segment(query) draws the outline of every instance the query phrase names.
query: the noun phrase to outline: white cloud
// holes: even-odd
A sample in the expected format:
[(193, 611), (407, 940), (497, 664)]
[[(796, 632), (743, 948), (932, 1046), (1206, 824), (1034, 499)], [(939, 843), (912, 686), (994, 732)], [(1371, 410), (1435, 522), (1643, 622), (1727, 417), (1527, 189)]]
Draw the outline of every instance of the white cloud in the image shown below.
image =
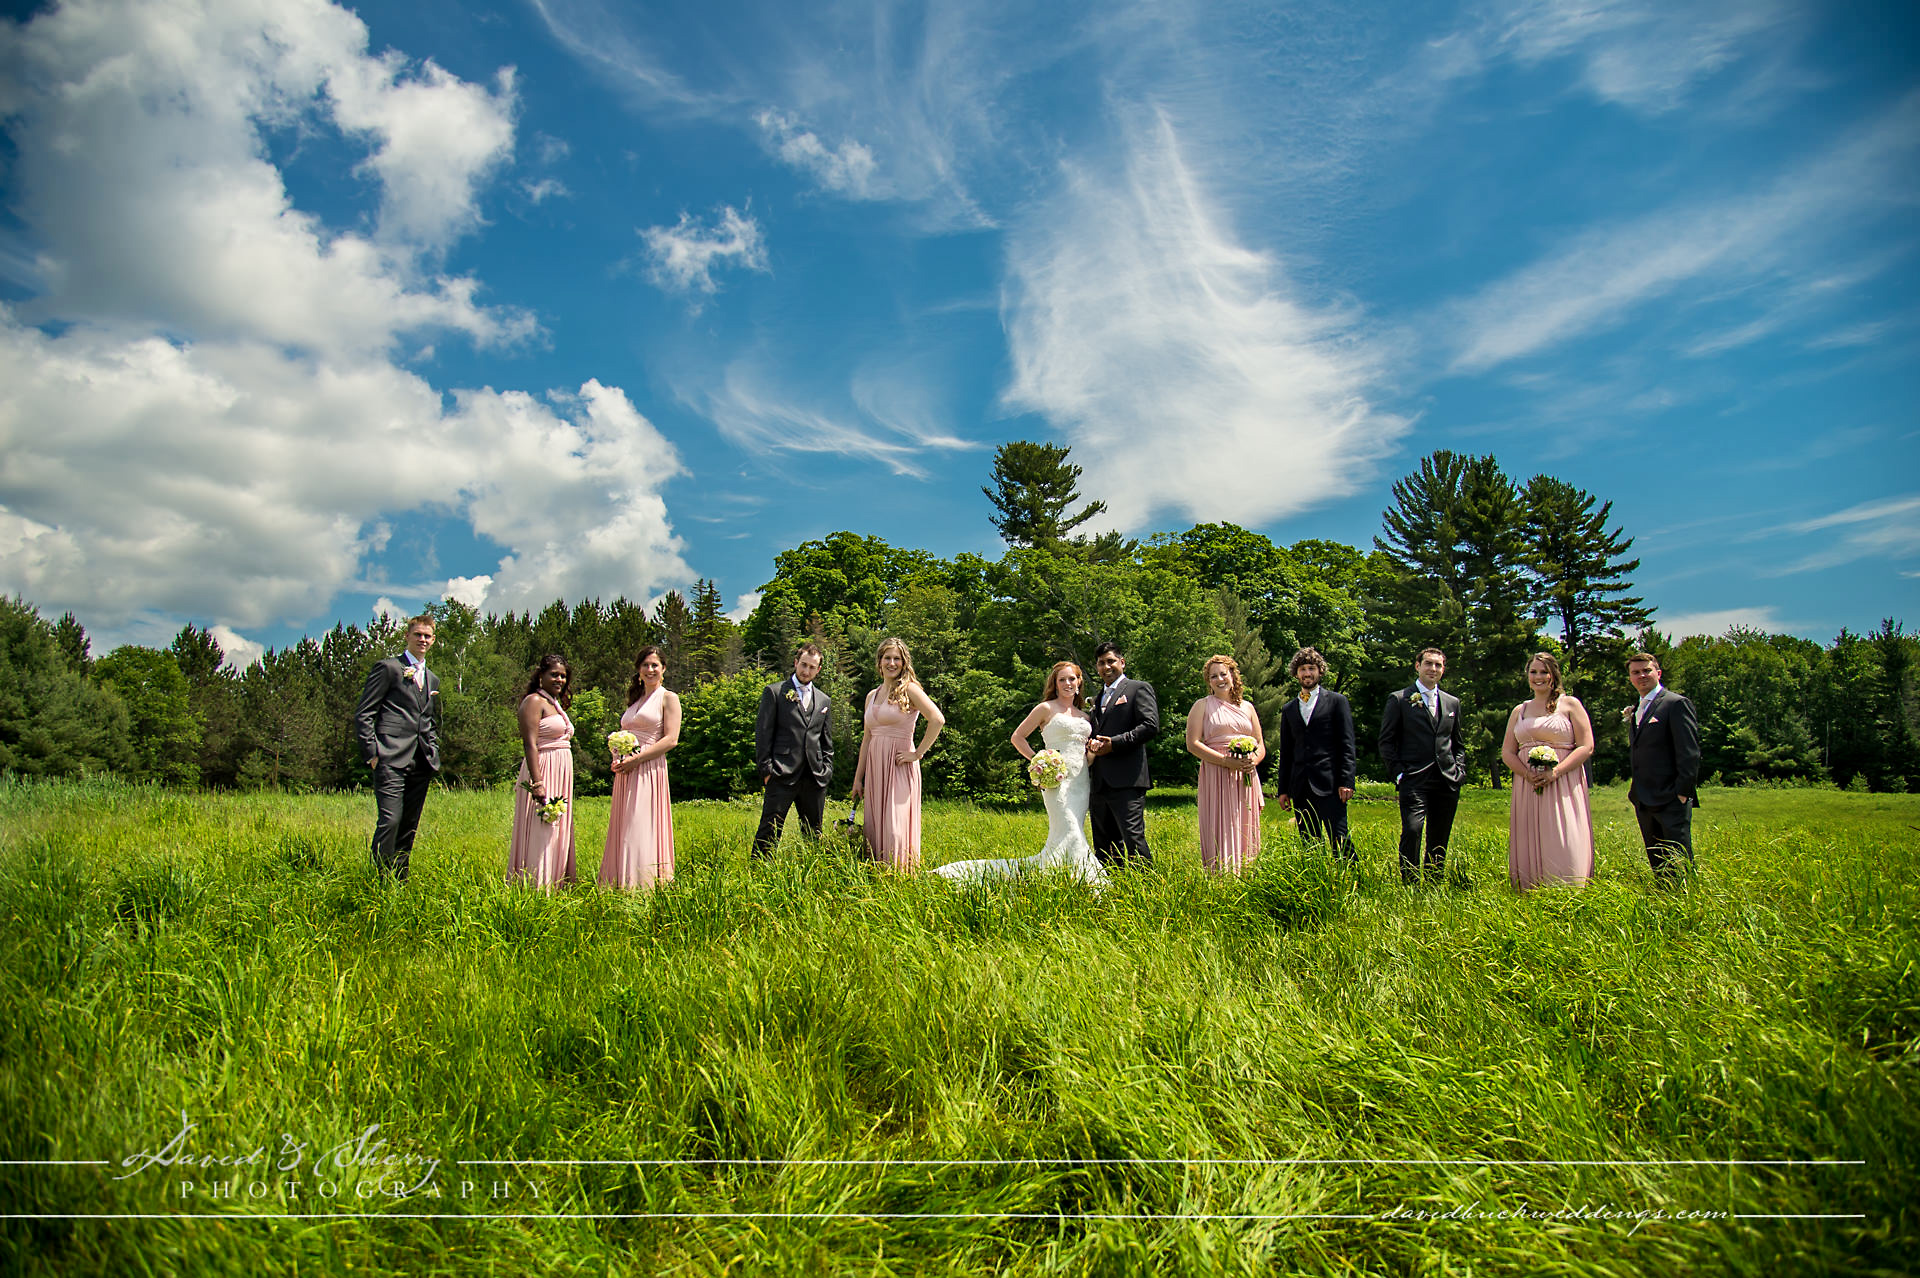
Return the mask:
[(362, 167), (378, 176), (382, 183), (381, 234), (404, 244), (437, 249), (479, 223), (474, 193), (483, 178), (512, 155), (513, 71), (501, 69), (493, 92), (462, 81), (427, 60), (417, 75), (407, 75), (406, 59), (391, 51), (377, 60), (351, 55), (329, 70), (327, 84), (335, 121), (345, 130), (370, 134), (378, 144)]
[[(1699, 280), (1718, 277), (1753, 278), (1798, 267), (1814, 245), (1838, 227), (1881, 206), (1910, 207), (1916, 194), (1910, 168), (1920, 137), (1920, 97), (1910, 97), (1876, 123), (1776, 180), (1769, 189), (1650, 214), (1629, 222), (1591, 229), (1551, 256), (1522, 269), (1443, 311), (1437, 320), (1455, 349), (1454, 372), (1478, 372), (1620, 323), (1635, 308)], [(1763, 319), (1751, 330), (1702, 340), (1689, 354), (1709, 354), (1754, 340), (1773, 328)]]
[(445, 584), (442, 597), (447, 600), (463, 604), (477, 611), (483, 609), (493, 580), (491, 576), (486, 574), (450, 578)]
[[(515, 607), (606, 592), (641, 595), (690, 579), (659, 490), (680, 468), (672, 448), (618, 390), (595, 381), (547, 400), (489, 388), (444, 394), (390, 357), (400, 333), (450, 327), (488, 343), (531, 333), (528, 316), (477, 306), (478, 280), (431, 274), (430, 262), (452, 238), (481, 224), (476, 194), (512, 146), (512, 75), (481, 90), (427, 63), (415, 72), (396, 54), (368, 57), (366, 28), (351, 12), (314, 0), (72, 0), (19, 26), (1, 26), (0, 108), (17, 154), (9, 191), (44, 292), (0, 313), (0, 586), (56, 611), (72, 608), (101, 631), (155, 631), (173, 618), (210, 619), (227, 630), (313, 618), (342, 590), (361, 590), (399, 512), (462, 517), (507, 551), (493, 572), (448, 581), (445, 589)], [(379, 182), (378, 233), (338, 233), (294, 206), (267, 145), (270, 130), (331, 128), (369, 144), (363, 171)]]
[(1920, 554), (1920, 493), (1857, 504), (1834, 513), (1788, 525), (1786, 532), (1803, 535), (1834, 529), (1843, 530), (1838, 539), (1825, 548), (1765, 572), (1765, 575), (1785, 575), (1828, 568), (1866, 558), (1908, 559)]
[(1770, 633), (1794, 633), (1803, 628), (1801, 623), (1781, 619), (1776, 608), (1770, 605), (1709, 611), (1702, 611), (1655, 619), (1654, 627), (1676, 642), (1689, 636), (1722, 637), (1732, 628), (1754, 629)]
[(900, 475), (925, 479), (927, 472), (912, 458), (922, 444), (875, 433), (824, 410), (795, 404), (787, 395), (766, 388), (760, 375), (744, 358), (728, 365), (721, 387), (703, 392), (680, 391), (682, 399), (706, 415), (729, 439), (754, 452), (780, 451), (837, 454), (874, 459)]
[[(416, 253), (436, 251), (478, 221), (475, 187), (511, 147), (512, 91), (505, 78), (493, 94), (462, 82), (429, 63), (411, 77), (398, 56), (368, 57), (366, 27), (353, 14), (319, 0), (220, 0), (200, 5), (122, 0), (73, 0), (8, 30), (10, 69), (18, 73), (8, 133), (17, 148), (15, 211), (31, 229), (45, 292), (22, 308), (23, 317), (143, 323), (205, 337), (260, 339), (335, 353), (384, 350), (399, 332), (450, 327), (483, 342), (518, 341), (534, 331), (530, 316), (478, 306), (475, 279), (421, 273)], [(374, 145), (365, 163), (382, 187), (378, 238), (331, 230), (293, 205), (279, 171), (266, 159), (269, 128), (336, 126)]]
[(242, 671), (258, 663), (265, 654), (265, 645), (246, 638), (226, 625), (216, 625), (210, 628), (210, 634), (223, 653), (222, 667)]
[(372, 606), (370, 616), (375, 619), (385, 618), (399, 621), (408, 619), (415, 614), (410, 609), (404, 608), (390, 597), (383, 595), (376, 599)]
[(1005, 397), (1010, 407), (1042, 413), (1071, 447), (1086, 473), (1082, 489), (1107, 501), (1113, 524), (1132, 529), (1167, 508), (1195, 518), (1261, 524), (1352, 491), (1408, 424), (1372, 404), (1380, 360), (1344, 317), (1300, 301), (1275, 258), (1239, 243), (1181, 154), (1171, 124), (1161, 115), (1131, 136), (1124, 172), (1112, 176), (1071, 169), (1059, 198), (1041, 204), (1011, 238), (1004, 314), (1015, 372)]
[(769, 270), (763, 236), (757, 222), (728, 205), (711, 226), (702, 225), (685, 212), (674, 227), (650, 227), (640, 232), (648, 250), (650, 279), (667, 291), (712, 293), (718, 290), (711, 273), (718, 267), (733, 265), (749, 270), (764, 272)]
[(570, 198), (572, 193), (560, 180), (552, 178), (544, 178), (536, 181), (526, 181), (521, 184), (521, 190), (531, 202), (537, 205), (551, 198)]
[(746, 622), (763, 597), (760, 591), (748, 591), (738, 595), (732, 608), (725, 614), (729, 619), (737, 623)]
[(1764, 39), (1794, 17), (1795, 6), (1775, 0), (1739, 0), (1733, 3), (1648, 3), (1644, 0), (1524, 0), (1506, 7), (1493, 21), (1490, 45), (1529, 65), (1569, 56), (1581, 62), (1580, 84), (1595, 96), (1645, 114), (1662, 114), (1682, 106), (1698, 84), (1743, 59), (1763, 51)]
[(451, 411), (426, 381), (386, 363), (322, 364), (252, 344), (206, 343), (184, 348), (156, 338), (134, 340), (80, 326), (54, 338), (11, 322), (0, 313), (0, 486), (0, 589), (117, 625), (144, 607), (244, 627), (309, 617), (361, 578), (364, 559), (384, 545), (386, 512), (432, 508), (466, 515), (478, 532), (511, 549), (494, 574), (490, 598), (508, 607), (621, 591), (633, 595), (690, 577), (658, 491), (680, 468), (672, 449), (616, 389), (590, 382), (555, 407), (518, 392), (459, 391)]
[(768, 144), (783, 162), (812, 176), (822, 187), (858, 199), (872, 198), (875, 194), (873, 180), (875, 161), (872, 150), (855, 140), (845, 140), (836, 148), (829, 148), (814, 132), (802, 129), (792, 115), (766, 108), (756, 115), (755, 120)]

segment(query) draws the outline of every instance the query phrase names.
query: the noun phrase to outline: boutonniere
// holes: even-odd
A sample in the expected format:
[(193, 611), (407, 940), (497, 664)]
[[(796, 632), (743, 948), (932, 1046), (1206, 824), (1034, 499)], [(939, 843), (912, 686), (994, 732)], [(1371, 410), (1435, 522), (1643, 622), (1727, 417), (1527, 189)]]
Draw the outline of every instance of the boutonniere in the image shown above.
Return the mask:
[(412, 665), (403, 666), (402, 676), (406, 681), (418, 685), (420, 682), (420, 668)]
[(794, 689), (790, 688), (785, 692), (785, 700), (791, 703), (798, 703), (799, 699), (797, 693)]

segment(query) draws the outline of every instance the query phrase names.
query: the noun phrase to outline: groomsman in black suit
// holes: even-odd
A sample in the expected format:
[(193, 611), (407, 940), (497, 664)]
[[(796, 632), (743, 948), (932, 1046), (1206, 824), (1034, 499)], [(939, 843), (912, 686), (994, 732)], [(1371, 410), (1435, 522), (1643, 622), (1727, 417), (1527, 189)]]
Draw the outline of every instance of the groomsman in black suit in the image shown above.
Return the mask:
[(1661, 666), (1654, 655), (1645, 651), (1633, 654), (1627, 662), (1627, 677), (1641, 698), (1625, 711), (1631, 739), (1631, 783), (1629, 792), (1652, 869), (1664, 878), (1679, 873), (1676, 854), (1683, 855), (1689, 867), (1692, 863), (1691, 814), (1698, 805), (1697, 782), (1701, 754), (1697, 716), (1689, 699), (1663, 687)]
[(1348, 832), (1347, 805), (1354, 792), (1357, 758), (1356, 738), (1350, 705), (1343, 695), (1320, 686), (1326, 662), (1313, 647), (1304, 647), (1295, 653), (1289, 667), (1301, 690), (1298, 698), (1288, 703), (1280, 715), (1281, 738), (1277, 774), (1279, 807), (1297, 811), (1304, 833), (1310, 838), (1326, 837), (1336, 853), (1351, 861), (1358, 860)]
[(1093, 847), (1102, 865), (1111, 868), (1137, 856), (1143, 865), (1152, 859), (1145, 832), (1145, 795), (1151, 784), (1145, 746), (1161, 729), (1156, 694), (1152, 684), (1125, 676), (1125, 657), (1113, 642), (1104, 642), (1096, 648), (1095, 670), (1103, 683), (1090, 712), (1093, 734), (1086, 749), (1091, 773), (1090, 811)]
[(760, 700), (756, 723), (756, 765), (764, 787), (762, 812), (751, 850), (756, 857), (769, 856), (779, 837), (789, 809), (796, 809), (805, 833), (816, 838), (820, 835), (833, 759), (829, 697), (813, 684), (822, 664), (822, 650), (809, 640), (796, 649), (792, 676), (766, 687)]
[(378, 661), (369, 672), (356, 712), (356, 735), (362, 754), (373, 771), (377, 816), (371, 851), (375, 863), (383, 873), (391, 870), (399, 881), (408, 879), (410, 856), (427, 792), (439, 764), (437, 732), (439, 686), (437, 678), (427, 669), (425, 659), (435, 637), (434, 618), (424, 614), (409, 620), (404, 653)]
[(1457, 811), (1465, 767), (1459, 700), (1438, 687), (1445, 668), (1445, 655), (1434, 647), (1421, 651), (1415, 665), (1416, 683), (1391, 695), (1383, 713), (1378, 742), (1381, 757), (1396, 780), (1402, 824), (1399, 853), (1402, 882), (1413, 883), (1420, 877), (1422, 830), (1425, 826), (1426, 876), (1436, 880), (1443, 876), (1445, 855)]

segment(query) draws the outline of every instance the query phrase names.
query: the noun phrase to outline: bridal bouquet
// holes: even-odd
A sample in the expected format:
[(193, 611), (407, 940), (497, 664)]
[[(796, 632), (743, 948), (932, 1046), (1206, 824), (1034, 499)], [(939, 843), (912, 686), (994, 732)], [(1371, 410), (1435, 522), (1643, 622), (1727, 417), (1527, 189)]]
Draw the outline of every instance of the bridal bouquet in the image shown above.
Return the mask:
[(1038, 752), (1031, 758), (1027, 771), (1032, 784), (1041, 789), (1054, 789), (1060, 786), (1067, 774), (1067, 764), (1065, 758), (1056, 750), (1046, 749)]
[(635, 733), (623, 730), (617, 730), (607, 736), (607, 743), (615, 763), (639, 749), (639, 743)]
[[(568, 812), (568, 802), (564, 797), (555, 796), (538, 805), (536, 810), (542, 822), (551, 825), (559, 821)], [(530, 781), (522, 781), (520, 786), (531, 795), (537, 795), (536, 789)]]
[[(1244, 735), (1231, 738), (1227, 743), (1226, 752), (1235, 759), (1251, 759), (1258, 750), (1259, 743), (1252, 738)], [(1241, 773), (1243, 787), (1251, 787), (1254, 782), (1254, 773)]]

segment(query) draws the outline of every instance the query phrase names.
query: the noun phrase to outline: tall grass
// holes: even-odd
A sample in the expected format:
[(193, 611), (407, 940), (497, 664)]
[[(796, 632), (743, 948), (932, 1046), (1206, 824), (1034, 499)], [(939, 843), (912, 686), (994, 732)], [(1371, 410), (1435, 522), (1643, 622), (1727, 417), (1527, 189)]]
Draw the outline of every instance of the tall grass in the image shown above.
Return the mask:
[[(367, 797), (188, 796), (109, 784), (0, 786), (0, 1157), (9, 1268), (80, 1273), (856, 1272), (869, 1273), (1555, 1273), (1905, 1271), (1917, 1250), (1920, 798), (1714, 790), (1698, 819), (1699, 874), (1680, 890), (1651, 880), (1619, 790), (1598, 792), (1599, 876), (1588, 888), (1516, 895), (1506, 886), (1504, 794), (1468, 794), (1446, 887), (1410, 890), (1397, 883), (1391, 803), (1355, 804), (1358, 874), (1297, 843), (1270, 806), (1265, 857), (1244, 879), (1212, 879), (1199, 870), (1191, 798), (1164, 795), (1149, 814), (1156, 867), (1121, 875), (1103, 896), (1048, 878), (956, 892), (940, 881), (881, 873), (791, 836), (771, 863), (750, 863), (751, 804), (678, 805), (679, 880), (655, 894), (531, 891), (504, 884), (505, 794), (435, 793), (405, 887), (383, 886), (367, 865)], [(936, 804), (925, 817), (931, 862), (1037, 849), (1043, 815)], [(307, 1143), (297, 1171), (119, 1166), (177, 1133), (186, 1114), (196, 1155)], [(1460, 1211), (1580, 1208), (1756, 1216), (1666, 1222), (1458, 1219)], [(307, 1165), (375, 1123), (395, 1168)], [(583, 871), (596, 864), (607, 802), (583, 800), (578, 818)], [(438, 1196), (386, 1193), (432, 1160)], [(316, 1220), (183, 1218), (270, 1213), (370, 1213)], [(607, 1160), (572, 1167), (472, 1160)]]

